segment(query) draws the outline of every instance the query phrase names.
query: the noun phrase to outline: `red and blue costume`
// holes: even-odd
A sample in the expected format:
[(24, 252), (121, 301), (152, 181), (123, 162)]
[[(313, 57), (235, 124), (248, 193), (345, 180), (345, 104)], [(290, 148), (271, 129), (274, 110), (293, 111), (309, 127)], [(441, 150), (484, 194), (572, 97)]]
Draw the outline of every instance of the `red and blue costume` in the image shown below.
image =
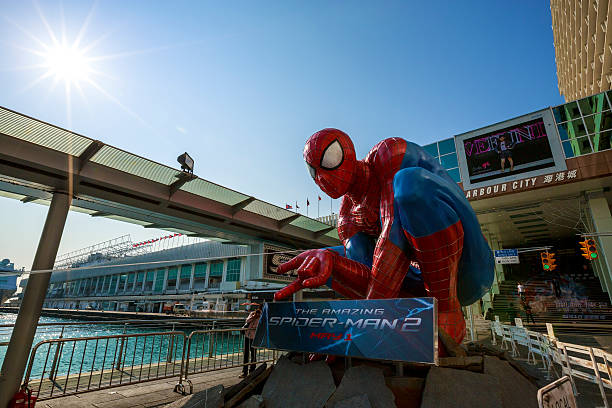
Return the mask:
[[(327, 284), (342, 295), (356, 299), (365, 298), (369, 299), (426, 296), (437, 297), (439, 326), (459, 343), (465, 335), (465, 324), (460, 305), (469, 305), (479, 299), (492, 285), (494, 264), (492, 252), (483, 236), (477, 219), (463, 192), (434, 158), (417, 145), (399, 138), (386, 139), (377, 144), (363, 160), (357, 160), (353, 144), (348, 135), (338, 129), (323, 129), (309, 138), (304, 149), (304, 158), (312, 177), (320, 188), (332, 198), (344, 197), (339, 211), (338, 232), (343, 246), (324, 249), (308, 250), (277, 268), (280, 274), (297, 268), (298, 279), (275, 294), (275, 299), (283, 299), (303, 288), (312, 288)], [(415, 261), (419, 268), (410, 265)]]

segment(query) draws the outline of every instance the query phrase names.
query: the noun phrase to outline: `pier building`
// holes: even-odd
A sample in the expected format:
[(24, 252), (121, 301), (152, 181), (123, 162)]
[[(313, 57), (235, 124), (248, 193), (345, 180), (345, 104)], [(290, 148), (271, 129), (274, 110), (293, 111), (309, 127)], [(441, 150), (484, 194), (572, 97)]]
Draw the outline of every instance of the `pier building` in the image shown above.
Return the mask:
[[(228, 244), (212, 241), (194, 240), (177, 233), (133, 244), (128, 235), (60, 256), (54, 268), (59, 270), (52, 274), (43, 307), (67, 309), (87, 309), (117, 311), (162, 312), (165, 305), (180, 303), (186, 305), (189, 310), (216, 311), (234, 311), (245, 308), (240, 305), (247, 300), (271, 300), (275, 291), (282, 288), (283, 284), (263, 277), (263, 264), (249, 262), (252, 256), (268, 263), (274, 257), (280, 260), (289, 258), (292, 253), (267, 256), (248, 253), (248, 246)], [(28, 279), (24, 279), (19, 285), (26, 287)], [(262, 251), (269, 249), (262, 244)]]

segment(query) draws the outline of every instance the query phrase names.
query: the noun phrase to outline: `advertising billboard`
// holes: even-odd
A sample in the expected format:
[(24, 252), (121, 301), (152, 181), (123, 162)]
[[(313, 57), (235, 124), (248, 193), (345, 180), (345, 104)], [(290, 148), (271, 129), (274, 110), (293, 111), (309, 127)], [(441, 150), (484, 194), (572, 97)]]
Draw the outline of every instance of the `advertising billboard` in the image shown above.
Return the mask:
[(299, 254), (292, 249), (283, 247), (270, 245), (264, 242), (263, 248), (264, 252), (263, 259), (263, 271), (262, 278), (266, 280), (282, 282), (293, 282), (297, 277), (297, 271), (294, 270), (282, 275), (277, 274), (277, 269), (280, 264), (287, 262), (297, 255)]
[(550, 108), (542, 111), (527, 115), (480, 129), (456, 136), (455, 140), (464, 189), (486, 186), (504, 181), (510, 181), (520, 178), (530, 177), (553, 171), (566, 170), (565, 159), (562, 152), (559, 138)]
[(403, 298), (401, 299), (351, 300), (307, 302), (282, 302), (266, 303), (253, 342), (254, 347), (283, 350), (288, 350), (385, 360), (428, 363), (433, 364), (437, 363), (437, 306), (435, 298)]

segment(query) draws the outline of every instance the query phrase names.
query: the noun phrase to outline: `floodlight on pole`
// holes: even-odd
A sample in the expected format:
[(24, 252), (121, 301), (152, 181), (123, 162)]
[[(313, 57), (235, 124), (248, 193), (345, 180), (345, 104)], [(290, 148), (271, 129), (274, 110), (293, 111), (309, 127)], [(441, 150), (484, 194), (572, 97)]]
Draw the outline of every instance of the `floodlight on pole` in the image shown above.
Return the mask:
[(177, 160), (181, 166), (181, 170), (185, 171), (189, 173), (193, 173), (194, 164), (194, 160), (189, 156), (187, 152), (186, 152), (179, 156), (178, 156)]

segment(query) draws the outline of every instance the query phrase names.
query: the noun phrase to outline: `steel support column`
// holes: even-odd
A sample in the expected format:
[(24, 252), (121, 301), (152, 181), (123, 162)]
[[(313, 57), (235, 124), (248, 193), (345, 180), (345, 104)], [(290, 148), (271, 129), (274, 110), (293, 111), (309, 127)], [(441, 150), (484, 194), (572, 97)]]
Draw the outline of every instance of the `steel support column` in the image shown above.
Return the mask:
[[(42, 307), (48, 288), (51, 272), (43, 272), (30, 274), (22, 302), (0, 372), (0, 407), (5, 408), (15, 392), (19, 389), (26, 366)], [(52, 269), (55, 261), (72, 197), (66, 193), (56, 192), (53, 196), (48, 212), (32, 267), (32, 271)]]

